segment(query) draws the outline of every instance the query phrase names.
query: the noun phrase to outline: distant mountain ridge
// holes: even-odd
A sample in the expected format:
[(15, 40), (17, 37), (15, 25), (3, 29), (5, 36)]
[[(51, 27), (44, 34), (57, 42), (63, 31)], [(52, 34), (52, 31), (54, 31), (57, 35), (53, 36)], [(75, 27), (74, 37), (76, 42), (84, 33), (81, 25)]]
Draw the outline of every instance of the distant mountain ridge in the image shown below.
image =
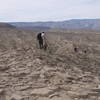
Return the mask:
[(10, 24), (20, 28), (30, 28), (31, 26), (31, 30), (33, 27), (33, 29), (37, 27), (38, 28), (39, 27), (40, 28), (47, 29), (45, 28), (49, 29), (56, 28), (71, 29), (89, 29), (96, 30), (100, 30), (100, 19), (71, 19), (73, 20), (62, 21), (58, 21), (54, 22), (56, 21), (42, 22), (14, 22), (10, 23)]

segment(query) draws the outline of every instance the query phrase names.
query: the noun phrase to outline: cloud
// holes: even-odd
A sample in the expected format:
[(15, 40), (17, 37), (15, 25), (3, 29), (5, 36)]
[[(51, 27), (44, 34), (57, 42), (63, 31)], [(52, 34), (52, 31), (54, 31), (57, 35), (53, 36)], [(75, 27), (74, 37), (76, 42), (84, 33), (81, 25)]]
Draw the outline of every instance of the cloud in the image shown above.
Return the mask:
[(95, 4), (100, 3), (100, 0), (81, 0), (82, 3), (89, 4)]
[(95, 18), (100, 17), (99, 11), (100, 9), (99, 4), (100, 6), (100, 0), (0, 0), (0, 21), (40, 21), (57, 20), (65, 20), (73, 18)]

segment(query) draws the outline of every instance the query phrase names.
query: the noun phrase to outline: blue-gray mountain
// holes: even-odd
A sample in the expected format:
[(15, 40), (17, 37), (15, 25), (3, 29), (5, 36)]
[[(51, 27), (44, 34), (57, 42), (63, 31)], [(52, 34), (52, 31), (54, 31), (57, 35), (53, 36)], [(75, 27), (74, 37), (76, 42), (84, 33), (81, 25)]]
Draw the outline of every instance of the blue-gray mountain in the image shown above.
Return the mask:
[(74, 19), (70, 20), (64, 21), (59, 21), (53, 22), (55, 21), (43, 22), (16, 22), (10, 23), (10, 24), (15, 26), (19, 28), (30, 29), (37, 29), (35, 28), (39, 29), (37, 28), (42, 29), (49, 29), (56, 28), (71, 29), (89, 29), (96, 30), (100, 30), (100, 19)]

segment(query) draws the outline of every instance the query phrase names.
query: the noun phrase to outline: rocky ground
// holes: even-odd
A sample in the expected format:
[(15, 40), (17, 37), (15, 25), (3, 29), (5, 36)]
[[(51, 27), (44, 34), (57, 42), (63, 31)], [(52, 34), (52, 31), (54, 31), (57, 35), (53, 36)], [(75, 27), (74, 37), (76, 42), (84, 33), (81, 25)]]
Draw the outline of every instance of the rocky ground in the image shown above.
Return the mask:
[[(37, 36), (32, 32), (24, 31), (16, 29), (8, 29), (10, 28), (2, 29), (4, 28), (0, 29), (0, 100), (100, 100), (100, 48), (100, 44), (99, 38), (100, 40), (100, 34), (90, 35), (84, 35), (84, 39), (82, 35), (76, 34), (73, 35), (74, 39), (72, 39), (72, 34), (69, 36), (62, 34), (64, 35), (59, 35), (54, 33), (52, 34), (47, 34), (48, 42), (47, 40), (48, 45), (48, 49), (47, 51), (41, 50), (39, 49), (35, 38)], [(76, 53), (74, 50), (76, 46), (78, 50)]]

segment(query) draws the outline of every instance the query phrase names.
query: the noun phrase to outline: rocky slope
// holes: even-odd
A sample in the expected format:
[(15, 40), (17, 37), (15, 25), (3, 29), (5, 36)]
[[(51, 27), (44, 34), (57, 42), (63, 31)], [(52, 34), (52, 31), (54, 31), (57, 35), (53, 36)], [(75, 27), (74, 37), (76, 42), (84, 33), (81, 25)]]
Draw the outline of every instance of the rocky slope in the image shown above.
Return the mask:
[(0, 21), (0, 28), (14, 28), (16, 27), (7, 23), (1, 23)]
[[(71, 34), (67, 33), (62, 35), (52, 32), (49, 34), (47, 34), (48, 51), (40, 50), (38, 47), (36, 39), (35, 40), (36, 35), (34, 32), (30, 32), (21, 30), (13, 29), (2, 29), (4, 28), (0, 29), (0, 100), (100, 100), (100, 67), (100, 43), (100, 34), (93, 34), (89, 35), (85, 34), (86, 35), (78, 34)], [(77, 51), (75, 51), (76, 46), (77, 47)]]

